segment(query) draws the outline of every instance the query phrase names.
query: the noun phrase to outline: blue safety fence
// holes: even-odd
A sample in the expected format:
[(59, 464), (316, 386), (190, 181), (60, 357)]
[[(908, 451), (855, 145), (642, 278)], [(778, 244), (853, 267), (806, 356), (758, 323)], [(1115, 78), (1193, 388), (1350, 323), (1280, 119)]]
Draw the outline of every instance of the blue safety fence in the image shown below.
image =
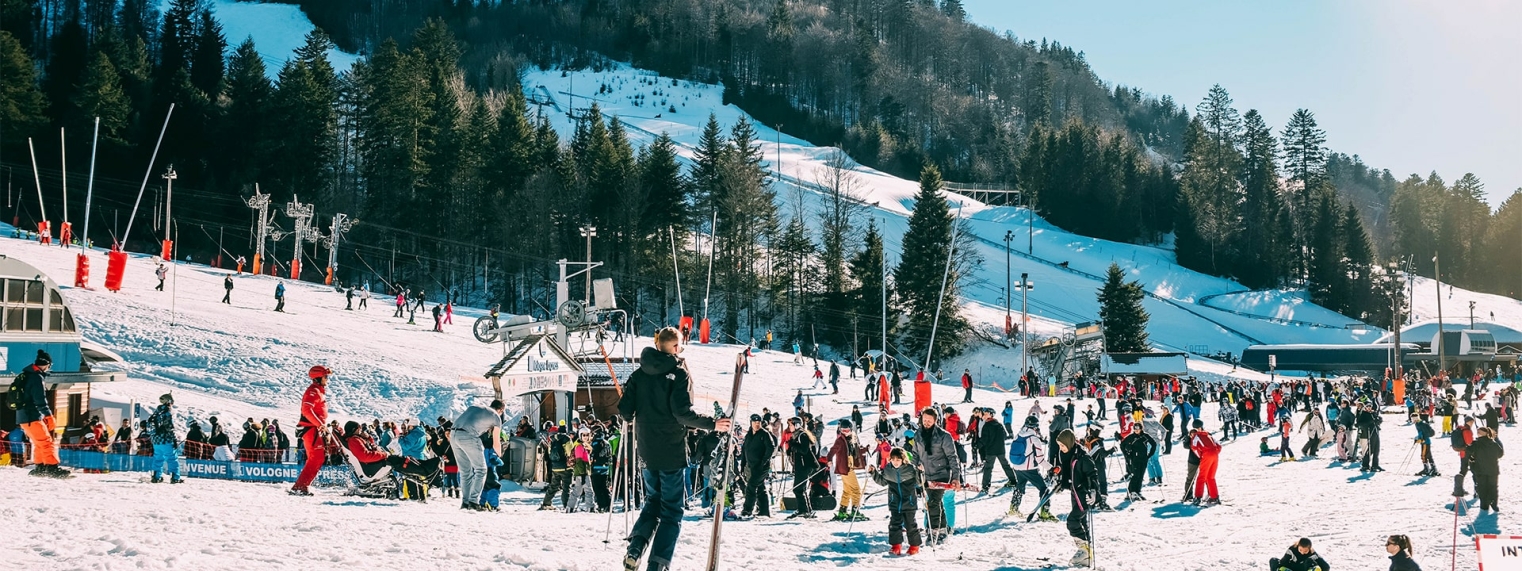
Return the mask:
[[(192, 460), (181, 457), (179, 461), (181, 476), (189, 478), (201, 478), (273, 483), (294, 483), (302, 468), (300, 464), (280, 464), (207, 460)], [(90, 450), (74, 450), (64, 449), (59, 451), (60, 463), (68, 467), (88, 471), (152, 472), (156, 467), (155, 457), (151, 456), (113, 454)], [(353, 472), (350, 467), (339, 465), (329, 465), (322, 468), (316, 480), (317, 485), (345, 486), (353, 482)]]

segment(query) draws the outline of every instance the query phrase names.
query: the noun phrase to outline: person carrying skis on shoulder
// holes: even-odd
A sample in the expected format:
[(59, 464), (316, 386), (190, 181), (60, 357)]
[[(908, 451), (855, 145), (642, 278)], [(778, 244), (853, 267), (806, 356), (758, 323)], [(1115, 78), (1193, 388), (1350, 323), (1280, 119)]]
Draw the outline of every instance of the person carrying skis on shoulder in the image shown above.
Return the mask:
[(869, 474), (875, 483), (886, 488), (888, 494), (887, 505), (890, 511), (889, 526), (890, 554), (896, 556), (902, 554), (902, 546), (906, 533), (909, 541), (908, 555), (918, 555), (922, 540), (916, 514), (923, 475), (917, 467), (906, 459), (906, 452), (900, 448), (894, 448), (887, 454), (887, 464), (880, 469), (868, 468)]
[[(1011, 443), (1009, 450), (1009, 459), (1015, 471), (1015, 483), (1008, 513), (1017, 517), (1023, 515), (1019, 509), (1027, 484), (1033, 485), (1038, 493), (1038, 498), (1045, 497), (1048, 492), (1048, 485), (1043, 475), (1050, 470), (1042, 436), (1039, 429), (1040, 419), (1034, 415), (1026, 417), (1022, 428)], [(1047, 504), (1040, 507), (1038, 517), (1044, 521), (1055, 521), (1055, 517), (1049, 512)]]
[(620, 415), (634, 424), (640, 459), (644, 461), (645, 503), (628, 539), (629, 543), (623, 563), (626, 571), (635, 571), (647, 548), (650, 552), (647, 571), (666, 571), (670, 566), (680, 531), (684, 500), (684, 477), (688, 463), (684, 438), (687, 427), (726, 433), (732, 428), (732, 420), (699, 415), (692, 410), (692, 379), (685, 361), (679, 357), (682, 349), (679, 330), (668, 327), (657, 331), (654, 338), (655, 346), (645, 348), (641, 355), (641, 366), (628, 379), (618, 406)]
[[(1205, 431), (1201, 420), (1195, 419), (1193, 423), (1194, 429), (1191, 436), (1191, 452), (1199, 457), (1199, 468), (1194, 482), (1192, 502), (1196, 505), (1220, 505), (1220, 500), (1215, 478), (1221, 446), (1212, 439), (1209, 432)], [(1209, 498), (1204, 496), (1208, 490)]]
[(1312, 541), (1307, 538), (1300, 538), (1296, 543), (1291, 545), (1282, 557), (1270, 559), (1270, 571), (1330, 571), (1331, 567), (1312, 547)]
[(1070, 429), (1063, 429), (1055, 439), (1058, 449), (1059, 467), (1054, 468), (1057, 489), (1068, 490), (1072, 508), (1067, 519), (1067, 527), (1077, 549), (1070, 563), (1073, 566), (1090, 566), (1093, 554), (1089, 521), (1094, 504), (1094, 498), (1101, 481), (1093, 459), (1081, 449), (1076, 437)]

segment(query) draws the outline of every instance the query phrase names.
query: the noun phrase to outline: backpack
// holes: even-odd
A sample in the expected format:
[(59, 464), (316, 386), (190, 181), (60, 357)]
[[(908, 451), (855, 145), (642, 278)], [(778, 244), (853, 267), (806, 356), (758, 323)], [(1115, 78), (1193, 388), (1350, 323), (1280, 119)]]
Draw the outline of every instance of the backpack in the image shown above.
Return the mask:
[(18, 374), (12, 381), (7, 391), (7, 406), (11, 411), (19, 410), (26, 396), (25, 383), (25, 372)]
[(1029, 446), (1028, 441), (1030, 436), (1020, 438), (1016, 438), (1011, 445), (1009, 455), (1009, 459), (1012, 464), (1019, 464), (1023, 465), (1027, 460), (1029, 453)]

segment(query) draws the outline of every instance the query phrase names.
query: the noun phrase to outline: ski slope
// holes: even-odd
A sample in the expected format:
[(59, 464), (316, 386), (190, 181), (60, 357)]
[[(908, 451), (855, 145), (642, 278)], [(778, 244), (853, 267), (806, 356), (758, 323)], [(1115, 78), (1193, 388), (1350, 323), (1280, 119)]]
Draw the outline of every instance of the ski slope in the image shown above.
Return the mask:
[[(1201, 274), (1178, 266), (1171, 250), (1084, 237), (1061, 230), (1023, 208), (991, 206), (948, 191), (951, 206), (965, 222), (983, 262), (964, 288), (962, 302), (976, 322), (1002, 329), (1006, 270), (1003, 238), (1007, 230), (1015, 233), (1010, 272), (1027, 273), (1036, 285), (1029, 298), (1032, 331), (1041, 336), (1053, 335), (1072, 324), (1098, 320), (1097, 292), (1109, 264), (1117, 263), (1149, 293), (1144, 303), (1151, 316), (1151, 339), (1160, 348), (1174, 350), (1197, 349), (1199, 353), (1238, 352), (1249, 344), (1301, 342), (1350, 343), (1373, 341), (1381, 332), (1374, 327), (1357, 333), (1349, 326), (1356, 321), (1308, 302), (1300, 291), (1252, 292), (1252, 303), (1222, 303), (1220, 298), (1248, 290), (1234, 281)], [(746, 114), (735, 106), (722, 104), (722, 86), (670, 79), (621, 64), (615, 64), (607, 71), (529, 70), (522, 81), (528, 95), (566, 141), (574, 131), (573, 113), (596, 103), (606, 116), (615, 117), (625, 125), (634, 144), (645, 144), (664, 132), (678, 143), (681, 156), (690, 161), (710, 112), (726, 129)], [(779, 211), (787, 215), (794, 198), (803, 199), (810, 227), (818, 229), (814, 217), (821, 207), (820, 183), (833, 147), (821, 147), (758, 124), (757, 130), (767, 167), (778, 182)], [(871, 206), (870, 212), (884, 228), (890, 263), (895, 263), (918, 188), (917, 181), (901, 179), (852, 162), (855, 198)]]
[[(211, 9), (217, 20), (222, 25), (230, 56), (245, 39), (252, 37), (266, 67), (266, 74), (272, 81), (276, 79), (286, 60), (294, 57), (294, 51), (304, 45), (306, 35), (316, 28), (296, 4), (245, 2), (230, 0), (202, 0), (202, 4)], [(336, 73), (342, 73), (350, 69), (360, 56), (334, 49), (328, 51), (328, 58)], [(169, 11), (172, 0), (160, 0), (158, 10), (162, 13)]]

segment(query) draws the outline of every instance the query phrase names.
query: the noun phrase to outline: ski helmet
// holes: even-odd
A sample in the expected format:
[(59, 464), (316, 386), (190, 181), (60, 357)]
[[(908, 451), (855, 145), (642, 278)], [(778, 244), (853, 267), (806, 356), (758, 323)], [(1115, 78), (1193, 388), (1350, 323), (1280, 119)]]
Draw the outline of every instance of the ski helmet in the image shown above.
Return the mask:
[(332, 374), (332, 370), (325, 366), (321, 365), (315, 365), (310, 368), (308, 374), (311, 379), (317, 379), (326, 377)]

